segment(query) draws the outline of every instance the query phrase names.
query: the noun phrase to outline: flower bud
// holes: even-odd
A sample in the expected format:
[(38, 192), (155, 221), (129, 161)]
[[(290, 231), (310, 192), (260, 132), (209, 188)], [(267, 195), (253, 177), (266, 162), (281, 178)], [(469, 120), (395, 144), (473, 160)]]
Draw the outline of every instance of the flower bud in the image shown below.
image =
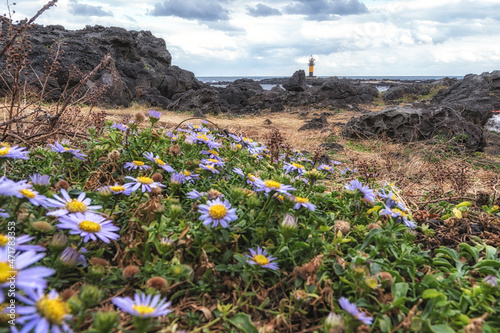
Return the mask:
[(83, 266), (86, 266), (86, 261), (84, 256), (78, 251), (72, 247), (66, 247), (66, 248), (62, 253), (59, 258), (59, 261), (65, 266), (66, 266), (70, 267), (75, 266), (80, 262), (81, 262)]
[(326, 317), (324, 325), (325, 327), (325, 331), (329, 333), (340, 333), (345, 332), (345, 326), (344, 321), (341, 315), (333, 313), (331, 313)]
[(175, 156), (179, 155), (181, 152), (181, 150), (179, 146), (177, 145), (172, 145), (169, 149), (169, 153)]
[(154, 180), (152, 181), (158, 182), (162, 182), (163, 178), (163, 175), (160, 173), (157, 172), (155, 173), (150, 177)]
[(95, 280), (100, 279), (104, 276), (106, 272), (106, 268), (102, 266), (96, 265), (91, 265), (90, 267), (89, 265), (87, 276), (90, 278)]
[(85, 307), (88, 308), (94, 307), (96, 305), (101, 301), (102, 297), (102, 292), (100, 288), (96, 286), (90, 285), (84, 285), (81, 290), (80, 293), (80, 299)]
[(288, 228), (292, 229), (297, 227), (297, 218), (292, 215), (287, 213), (284, 216), (281, 224), (283, 228)]
[(67, 243), (67, 236), (63, 233), (58, 233), (53, 236), (50, 244), (49, 247), (51, 250), (56, 252), (61, 251), (66, 247)]
[(32, 226), (35, 230), (43, 232), (48, 232), (53, 230), (53, 228), (51, 224), (45, 221), (36, 221), (32, 223)]
[(104, 312), (100, 311), (95, 314), (93, 326), (94, 330), (98, 333), (105, 333), (112, 332), (115, 325), (116, 325), (118, 317), (118, 313), (114, 311), (108, 311)]
[(120, 153), (118, 150), (112, 150), (108, 155), (108, 159), (112, 161), (117, 161), (120, 157), (121, 154)]
[(95, 266), (99, 266), (106, 267), (108, 266), (108, 262), (104, 259), (95, 257), (92, 257), (89, 261), (91, 265)]

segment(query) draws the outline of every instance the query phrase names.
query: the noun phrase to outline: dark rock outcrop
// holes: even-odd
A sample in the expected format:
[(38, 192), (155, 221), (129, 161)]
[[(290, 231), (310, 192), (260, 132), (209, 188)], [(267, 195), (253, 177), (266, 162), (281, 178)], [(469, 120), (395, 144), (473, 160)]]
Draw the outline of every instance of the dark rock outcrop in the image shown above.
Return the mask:
[(471, 74), (467, 75), (461, 80), (452, 85), (447, 89), (440, 92), (431, 100), (432, 104), (449, 107), (461, 113), (462, 116), (483, 127), (493, 115), (491, 111), (500, 109), (500, 71), (494, 71), (490, 73), (483, 73), (480, 75)]
[(384, 137), (403, 142), (408, 142), (426, 140), (432, 139), (437, 136), (441, 136), (450, 139), (454, 139), (462, 147), (469, 151), (481, 151), (485, 146), (485, 140), (483, 134), (482, 128), (474, 124), (463, 117), (459, 113), (448, 107), (441, 107), (434, 109), (418, 109), (398, 106), (389, 108), (379, 112), (365, 115), (351, 119), (345, 126), (343, 134), (348, 137), (362, 138), (377, 137)]
[(292, 76), (292, 77), (283, 83), (283, 88), (287, 90), (288, 91), (301, 92), (306, 90), (307, 89), (307, 85), (305, 75), (305, 71), (303, 70), (297, 70)]
[(385, 102), (394, 102), (401, 99), (406, 98), (410, 100), (414, 100), (421, 95), (425, 95), (429, 94), (432, 86), (425, 84), (412, 83), (414, 84), (403, 84), (391, 86), (382, 96), (382, 97)]
[[(128, 31), (122, 28), (97, 26), (89, 26), (80, 30), (66, 30), (63, 26), (57, 25), (42, 26), (34, 25), (29, 29), (31, 48), (29, 58), (34, 72), (29, 74), (29, 81), (33, 82), (33, 86), (40, 89), (43, 78), (46, 72), (47, 60), (53, 59), (54, 54), (59, 53), (58, 61), (60, 65), (52, 75), (49, 84), (49, 92), (48, 99), (55, 100), (59, 98), (65, 86), (69, 81), (70, 88), (76, 85), (83, 77), (89, 73), (109, 54), (112, 59), (105, 68), (101, 68), (87, 83), (86, 88), (91, 90), (101, 86), (107, 86), (107, 91), (102, 97), (101, 102), (112, 105), (129, 105), (133, 100), (143, 103), (164, 107), (168, 104), (173, 95), (193, 89), (199, 89), (205, 85), (196, 79), (192, 73), (171, 65), (172, 58), (166, 47), (165, 41), (152, 35), (150, 31)], [(0, 63), (6, 61), (4, 56)]]
[(311, 130), (309, 129), (316, 130), (322, 129), (326, 126), (328, 126), (328, 123), (326, 115), (322, 114), (320, 117), (311, 119), (309, 122), (298, 129), (299, 131), (306, 130)]

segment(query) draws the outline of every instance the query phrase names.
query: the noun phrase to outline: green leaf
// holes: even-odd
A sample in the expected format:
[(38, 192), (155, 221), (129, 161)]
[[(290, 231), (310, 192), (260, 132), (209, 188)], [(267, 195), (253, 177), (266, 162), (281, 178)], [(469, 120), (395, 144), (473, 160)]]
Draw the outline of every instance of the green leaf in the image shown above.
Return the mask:
[(489, 267), (496, 268), (500, 268), (500, 261), (492, 260), (484, 260), (480, 262), (473, 266), (473, 268)]
[(253, 324), (249, 315), (244, 313), (237, 313), (235, 316), (230, 319), (227, 319), (227, 321), (239, 329), (243, 332), (248, 333), (258, 333), (257, 329)]
[(431, 325), (431, 331), (434, 333), (455, 333), (455, 330), (454, 330), (450, 327), (447, 325)]
[(426, 299), (440, 297), (438, 296), (443, 296), (445, 295), (441, 292), (435, 289), (427, 289), (423, 292), (422, 297), (422, 298)]

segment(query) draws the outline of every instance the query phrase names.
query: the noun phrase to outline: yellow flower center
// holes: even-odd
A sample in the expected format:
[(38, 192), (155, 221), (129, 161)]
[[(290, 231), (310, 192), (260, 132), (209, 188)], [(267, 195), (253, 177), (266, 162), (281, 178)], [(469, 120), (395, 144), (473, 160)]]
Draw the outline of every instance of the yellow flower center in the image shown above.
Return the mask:
[(197, 139), (204, 140), (202, 141), (207, 141), (210, 139), (205, 135), (197, 135)]
[(243, 148), (242, 147), (242, 145), (240, 144), (236, 144), (236, 147), (239, 149)]
[(296, 163), (292, 163), (291, 165), (299, 169), (304, 169), (304, 166), (300, 164)]
[(208, 161), (212, 163), (215, 163), (220, 162), (218, 160), (214, 159), (208, 159)]
[(15, 278), (16, 274), (17, 276), (17, 271), (14, 271), (14, 269), (10, 267), (9, 263), (0, 261), (0, 283), (2, 284), (8, 281), (8, 278), (13, 277)]
[(214, 204), (216, 205), (212, 205), (209, 209), (209, 214), (212, 219), (220, 219), (224, 218), (227, 214), (227, 209), (224, 205), (220, 204)]
[(264, 182), (266, 187), (273, 189), (279, 189), (281, 188), (281, 184), (279, 182), (271, 180), (267, 180)]
[(160, 159), (154, 158), (154, 161), (158, 164), (164, 166), (166, 163)]
[(120, 186), (110, 186), (110, 189), (115, 192), (120, 192), (125, 190), (124, 186), (118, 185)]
[(191, 174), (191, 172), (186, 170), (186, 172), (185, 170), (183, 174), (185, 175), (183, 176), (190, 176)]
[(253, 182), (255, 181), (255, 176), (251, 174), (249, 174), (247, 175), (249, 180)]
[(59, 297), (54, 299), (50, 299), (46, 296), (44, 296), (38, 300), (36, 304), (36, 307), (39, 313), (48, 321), (53, 324), (58, 324), (62, 323), (63, 319), (69, 314), (69, 309), (66, 303)]
[(219, 153), (218, 152), (213, 150), (209, 150), (208, 153), (209, 151), (212, 155), (219, 156)]
[(330, 170), (330, 167), (326, 166), (325, 165), (324, 169), (329, 170)]
[(3, 234), (0, 234), (0, 247), (2, 247), (6, 246), (8, 242), (8, 238)]
[(149, 314), (153, 313), (156, 309), (147, 305), (133, 305), (133, 309), (138, 312), (139, 316), (142, 317)]
[(95, 233), (100, 231), (101, 229), (101, 225), (95, 222), (87, 220), (85, 220), (81, 222), (80, 221), (79, 226), (80, 230), (87, 232)]
[(71, 201), (67, 202), (65, 206), (66, 209), (71, 213), (81, 212), (85, 212), (87, 210), (87, 206), (83, 203), (79, 201), (76, 200), (78, 199), (71, 199)]
[(296, 198), (296, 202), (301, 203), (309, 203), (309, 199), (308, 198), (296, 197), (295, 200)]
[(32, 199), (36, 197), (36, 194), (30, 190), (28, 189), (23, 189), (19, 191), (22, 195), (28, 198)]
[(211, 165), (206, 165), (206, 168), (210, 170), (214, 170), (214, 167)]
[(4, 156), (8, 154), (10, 149), (9, 147), (2, 147), (4, 148), (0, 148), (0, 156)]
[(148, 177), (137, 177), (137, 182), (141, 183), (142, 184), (148, 184), (148, 185), (153, 183), (154, 181), (154, 180)]
[(403, 216), (407, 216), (408, 215), (399, 209), (392, 209), (393, 212), (397, 214), (400, 213), (402, 217)]
[(172, 140), (176, 140), (177, 139), (174, 135), (174, 137), (172, 137)]
[(144, 164), (144, 162), (140, 161), (133, 161), (133, 163), (137, 166), (143, 166)]
[(265, 265), (269, 264), (269, 259), (263, 255), (261, 254), (257, 254), (259, 255), (255, 255), (253, 258), (256, 263), (262, 266)]
[(65, 151), (67, 151), (71, 150), (71, 148), (65, 147), (64, 146)]

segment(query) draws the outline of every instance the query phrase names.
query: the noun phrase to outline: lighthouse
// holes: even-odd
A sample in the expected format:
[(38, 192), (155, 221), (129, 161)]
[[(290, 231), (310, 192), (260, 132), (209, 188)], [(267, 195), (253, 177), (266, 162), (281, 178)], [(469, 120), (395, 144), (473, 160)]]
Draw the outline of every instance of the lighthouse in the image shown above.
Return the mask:
[(314, 73), (313, 75), (314, 71), (315, 60), (311, 54), (311, 58), (309, 60), (309, 74), (308, 78), (315, 78)]

